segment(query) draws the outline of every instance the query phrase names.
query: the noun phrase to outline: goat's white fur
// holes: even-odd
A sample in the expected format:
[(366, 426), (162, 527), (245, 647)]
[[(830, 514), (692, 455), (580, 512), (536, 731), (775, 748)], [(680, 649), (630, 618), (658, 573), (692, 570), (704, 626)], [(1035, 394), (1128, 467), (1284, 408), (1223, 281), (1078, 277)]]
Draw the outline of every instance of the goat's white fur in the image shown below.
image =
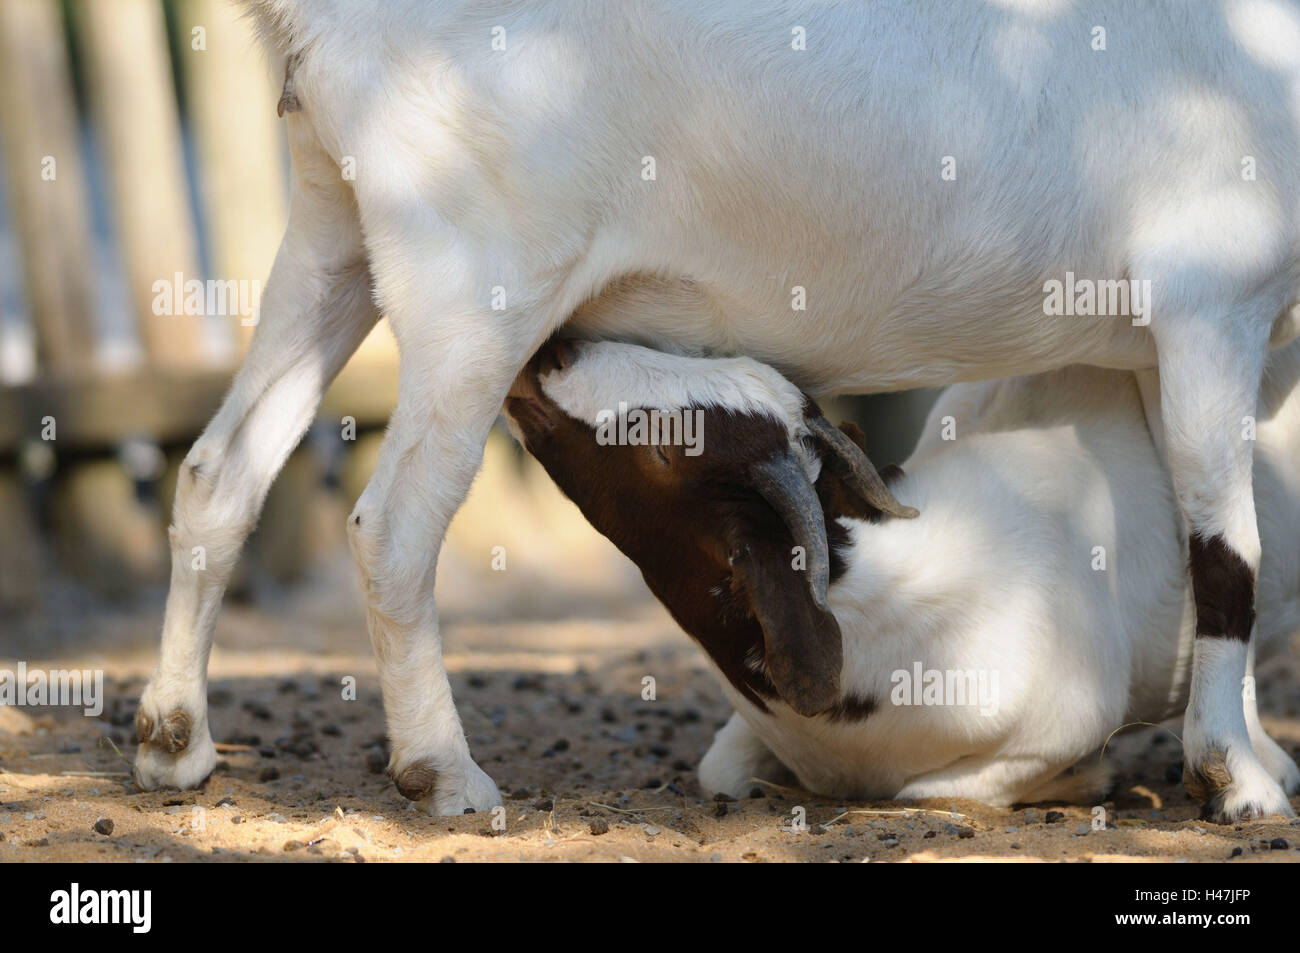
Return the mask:
[[(1184, 540), (1172, 486), (1149, 431), (1140, 390), (1132, 372), (1076, 367), (1031, 377), (954, 386), (941, 394), (893, 492), (921, 508), (920, 517), (871, 523), (842, 517), (850, 536), (845, 572), (830, 588), (829, 601), (843, 634), (842, 692), (878, 703), (864, 722), (801, 717), (777, 701), (766, 714), (719, 678), (736, 712), (703, 760), (699, 775), (706, 792), (745, 796), (758, 778), (779, 783), (785, 769), (816, 794), (852, 797), (969, 797), (1000, 805), (1049, 798), (1085, 801), (1100, 796), (1108, 777), (1097, 751), (1116, 728), (1136, 722), (1159, 722), (1179, 712), (1188, 701), (1192, 651), (1246, 651), (1245, 642), (1196, 639)], [(569, 366), (541, 377), (542, 389), (564, 412), (591, 425), (599, 402), (617, 391), (638, 359), (652, 370), (628, 404), (669, 409), (710, 404), (745, 414), (767, 402), (766, 415), (787, 422), (792, 441), (807, 433), (799, 418), (790, 419), (783, 393), (750, 361), (676, 358), (625, 344), (579, 342)], [(1299, 342), (1275, 354), (1260, 409), (1258, 495), (1266, 546), (1259, 586), (1258, 648), (1266, 655), (1300, 630), (1300, 485), (1292, 476), (1300, 451), (1300, 353)], [(927, 671), (997, 673), (994, 705), (894, 706), (891, 676), (919, 665)], [(1297, 765), (1260, 727), (1253, 694), (1236, 684), (1219, 686), (1221, 703), (1244, 710), (1255, 761), (1229, 765), (1240, 782), (1300, 789)]]
[[(401, 349), (400, 399), (374, 476), (349, 522), (387, 705), (395, 772), (424, 763), (440, 772), (426, 806), (449, 813), (496, 803), (496, 791), (469, 758), (442, 662), (432, 584), (441, 539), (480, 462), (484, 438), (515, 373), (544, 338), (612, 280), (640, 276), (670, 287), (662, 305), (642, 313), (586, 308), (584, 329), (678, 348), (749, 354), (776, 366), (814, 393), (883, 390), (1040, 371), (1074, 362), (1134, 369), (1160, 364), (1168, 459), (1191, 530), (1219, 533), (1257, 569), (1259, 546), (1250, 492), (1251, 448), (1237, 436), (1240, 418), (1251, 413), (1270, 332), (1294, 334), (1297, 269), (1298, 8), (1289, 0), (1225, 0), (1194, 16), (1178, 3), (859, 3), (537, 2), (246, 0), (277, 58), (294, 54), (294, 216), (270, 280), (250, 355), (221, 411), (192, 451), (177, 492), (174, 560), (189, 561), (189, 545), (209, 547), (207, 576), (174, 569), (159, 669), (141, 704), (155, 724), (173, 704), (186, 706), (206, 743), (203, 667), (225, 575), (271, 479), (303, 429), (321, 389), (372, 317), (363, 286), (388, 316)], [(1065, 274), (1152, 280), (1157, 306), (1149, 329), (1121, 319), (1045, 318), (1042, 286)], [(1251, 762), (1245, 716), (1197, 693), (1240, 680), (1245, 659), (1205, 656), (1193, 692), (1187, 754), (1194, 763), (1214, 747)], [(144, 745), (139, 759), (145, 784), (191, 784), (211, 758), (197, 736), (179, 759)], [(1245, 791), (1264, 812), (1288, 809), (1280, 788)], [(1097, 22), (1108, 25), (1106, 52), (1089, 45)], [(791, 311), (794, 285), (806, 289), (807, 311)], [(506, 290), (507, 311), (491, 310), (496, 286)], [(792, 49), (793, 27), (805, 30), (808, 49)], [(1253, 157), (1258, 180), (1242, 178), (1244, 156)], [(946, 156), (955, 160), (956, 179), (940, 178)], [(656, 178), (642, 178), (645, 156), (655, 158)]]
[[(670, 354), (636, 346), (616, 346), (601, 350), (600, 373), (562, 374), (545, 378), (545, 393), (575, 419), (591, 423), (598, 421), (601, 413), (617, 412), (619, 405), (674, 411), (689, 407), (720, 407), (738, 414), (768, 416), (785, 426), (792, 451), (803, 464), (811, 480), (815, 480), (820, 470), (820, 458), (808, 452), (804, 439), (809, 434), (804, 422), (805, 397), (799, 389), (772, 368), (747, 357), (709, 358)], [(512, 420), (506, 419), (513, 435), (523, 444), (522, 435)]]

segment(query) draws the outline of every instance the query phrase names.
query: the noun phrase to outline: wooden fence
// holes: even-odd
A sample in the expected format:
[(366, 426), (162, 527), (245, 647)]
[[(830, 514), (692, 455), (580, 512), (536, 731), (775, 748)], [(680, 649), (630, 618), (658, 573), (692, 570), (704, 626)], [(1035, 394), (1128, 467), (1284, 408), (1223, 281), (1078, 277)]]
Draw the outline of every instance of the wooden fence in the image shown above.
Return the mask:
[[(254, 319), (237, 313), (220, 316), (158, 313), (156, 282), (197, 279), (261, 286), (269, 272), (286, 214), (287, 150), (275, 107), (279, 88), (247, 22), (228, 0), (3, 0), (0, 4), (0, 138), (10, 221), (19, 251), (24, 320), (33, 340), (35, 373), (22, 380), (0, 380), (0, 615), (36, 605), (52, 568), (113, 594), (167, 577), (166, 534), (175, 470), (186, 449), (214, 412), (253, 330)], [(396, 354), (385, 324), (379, 325), (326, 397), (321, 421), (354, 417), (362, 438), (343, 451), (357, 458), (333, 465), (355, 494), (396, 395)], [(321, 456), (304, 447), (293, 457), (272, 495), (254, 553), (274, 575), (291, 576), (300, 569), (311, 539), (305, 505), (322, 479)], [(124, 289), (129, 319), (125, 342), (105, 343), (105, 300), (111, 288)], [(96, 194), (105, 195), (112, 240), (96, 241)], [(103, 268), (105, 246), (120, 265)]]

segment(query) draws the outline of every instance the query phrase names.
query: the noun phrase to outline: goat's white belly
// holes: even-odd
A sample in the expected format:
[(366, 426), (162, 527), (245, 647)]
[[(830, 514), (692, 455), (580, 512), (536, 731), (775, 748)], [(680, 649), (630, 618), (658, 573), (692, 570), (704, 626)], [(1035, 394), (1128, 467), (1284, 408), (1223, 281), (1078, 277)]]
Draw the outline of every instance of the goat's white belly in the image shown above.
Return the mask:
[[(656, 323), (653, 312), (644, 314), (635, 327), (587, 319), (572, 329), (594, 337), (638, 342), (659, 350), (726, 356), (742, 354), (775, 366), (815, 396), (843, 393), (874, 393), (1041, 372), (1073, 363), (1127, 369), (1154, 367), (1156, 351), (1149, 337), (1136, 341), (1098, 323), (1058, 337), (1050, 351), (1025, 331), (1044, 320), (1039, 306), (1026, 307), (1023, 301), (991, 300), (979, 310), (989, 318), (983, 324), (985, 334), (960, 353), (945, 343), (948, 332), (940, 327), (938, 306), (925, 319), (847, 311), (809, 318), (804, 324), (794, 325), (773, 309), (763, 310), (755, 303), (736, 304), (727, 321), (711, 315), (691, 324), (681, 312)], [(910, 346), (904, 350), (875, 343), (901, 335), (906, 324)]]

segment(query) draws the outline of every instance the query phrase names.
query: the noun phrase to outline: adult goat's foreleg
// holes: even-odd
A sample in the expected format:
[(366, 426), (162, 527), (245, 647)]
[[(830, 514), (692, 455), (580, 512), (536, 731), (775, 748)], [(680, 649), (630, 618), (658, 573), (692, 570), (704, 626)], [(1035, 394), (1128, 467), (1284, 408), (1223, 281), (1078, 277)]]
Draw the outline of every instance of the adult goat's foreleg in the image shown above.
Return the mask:
[(501, 802), (495, 785), (472, 760), (445, 671), (434, 591), (437, 560), (443, 537), (481, 462), (485, 441), (516, 373), (564, 316), (563, 274), (529, 279), (509, 315), (491, 312), (487, 289), (475, 285), (491, 272), (488, 263), (457, 255), (411, 262), (404, 253), (412, 247), (457, 247), (452, 237), (416, 235), (383, 243), (392, 258), (374, 265), (396, 290), (384, 302), (401, 351), (399, 398), (372, 477), (348, 519), (348, 531), (367, 601), (369, 630), (379, 669), (391, 744), (390, 774), (401, 794), (434, 813), (451, 814), (488, 809)]
[(296, 178), (288, 228), (265, 291), (258, 325), (247, 356), (218, 412), (186, 456), (179, 474), (170, 535), (172, 571), (163, 627), (159, 662), (141, 698), (136, 724), (140, 746), (136, 760), (136, 779), (142, 788), (197, 786), (211, 772), (217, 760), (207, 724), (206, 667), (222, 595), (245, 539), (254, 525), (272, 481), (312, 420), (327, 386), (377, 320), (355, 207), (336, 170), (320, 161), (305, 130), (291, 131)]

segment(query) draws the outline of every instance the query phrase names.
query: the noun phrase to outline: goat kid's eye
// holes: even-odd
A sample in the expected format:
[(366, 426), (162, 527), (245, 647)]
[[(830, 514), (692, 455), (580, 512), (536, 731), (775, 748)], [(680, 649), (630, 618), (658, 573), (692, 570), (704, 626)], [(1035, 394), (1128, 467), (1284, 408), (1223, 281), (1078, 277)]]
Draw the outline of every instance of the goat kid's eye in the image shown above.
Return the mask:
[(671, 466), (671, 460), (665, 448), (662, 444), (656, 443), (651, 445), (657, 460), (665, 467)]

